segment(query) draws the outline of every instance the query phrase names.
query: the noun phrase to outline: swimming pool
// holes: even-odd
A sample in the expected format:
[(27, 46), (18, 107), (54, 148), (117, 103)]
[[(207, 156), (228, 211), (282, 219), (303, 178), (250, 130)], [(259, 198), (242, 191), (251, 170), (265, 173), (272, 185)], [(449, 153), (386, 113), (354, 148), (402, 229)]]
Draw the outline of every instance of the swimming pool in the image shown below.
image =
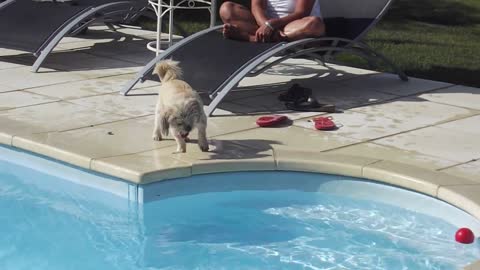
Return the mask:
[(148, 198), (145, 204), (139, 204), (104, 191), (72, 183), (56, 175), (48, 174), (46, 168), (35, 170), (4, 159), (0, 163), (0, 269), (53, 269), (209, 269), (457, 269), (480, 258), (480, 250), (478, 244), (464, 245), (454, 243), (453, 236), (458, 226), (467, 226), (479, 233), (480, 223), (459, 209), (430, 197), (393, 187), (346, 177), (307, 173), (269, 172), (234, 173), (205, 175), (147, 185), (139, 189), (142, 197)]

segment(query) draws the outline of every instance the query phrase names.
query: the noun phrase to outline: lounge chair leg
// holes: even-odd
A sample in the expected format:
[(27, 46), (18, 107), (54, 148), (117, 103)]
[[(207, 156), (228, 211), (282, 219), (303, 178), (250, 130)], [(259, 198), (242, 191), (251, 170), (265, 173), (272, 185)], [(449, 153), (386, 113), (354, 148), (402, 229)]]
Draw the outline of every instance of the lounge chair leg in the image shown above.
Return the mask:
[(380, 53), (376, 52), (373, 52), (376, 57), (380, 59), (392, 68), (394, 71), (402, 81), (408, 81), (409, 79), (407, 75), (398, 67), (392, 62), (390, 60)]
[(324, 67), (329, 68), (326, 64), (325, 62), (326, 62), (324, 58), (323, 57), (319, 55), (315, 55), (314, 53), (310, 53), (306, 55), (312, 58), (310, 59), (316, 62)]
[(141, 81), (141, 77), (136, 77), (135, 79), (131, 80), (124, 86), (120, 92), (121, 95), (127, 96), (128, 94), (139, 81)]
[(105, 23), (105, 24), (111, 31), (116, 32), (117, 32), (117, 30), (113, 24), (111, 23)]
[[(407, 75), (397, 66), (381, 53), (377, 52), (371, 48), (365, 43), (364, 42), (360, 42), (356, 44), (363, 50), (377, 58), (381, 60), (393, 69), (394, 71), (399, 77), (402, 81), (407, 81), (409, 80)], [(368, 62), (368, 57), (367, 60)]]
[(79, 15), (65, 26), (50, 40), (49, 39), (48, 44), (39, 51), (38, 51), (33, 55), (38, 56), (38, 58), (33, 65), (33, 72), (37, 72), (49, 54), (55, 47), (60, 41), (64, 37), (68, 34), (79, 24), (98, 12), (104, 9), (114, 6), (124, 5), (129, 2), (119, 2), (117, 3), (112, 3), (106, 4), (93, 8), (91, 8), (85, 12)]

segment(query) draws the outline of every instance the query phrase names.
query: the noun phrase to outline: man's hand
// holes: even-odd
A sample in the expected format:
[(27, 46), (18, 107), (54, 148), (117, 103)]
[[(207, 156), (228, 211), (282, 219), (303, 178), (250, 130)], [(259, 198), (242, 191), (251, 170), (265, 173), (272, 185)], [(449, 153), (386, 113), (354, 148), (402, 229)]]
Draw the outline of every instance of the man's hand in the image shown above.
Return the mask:
[(257, 30), (255, 35), (256, 37), (256, 41), (259, 42), (270, 42), (272, 41), (272, 37), (274, 32), (271, 28), (266, 25), (261, 25)]

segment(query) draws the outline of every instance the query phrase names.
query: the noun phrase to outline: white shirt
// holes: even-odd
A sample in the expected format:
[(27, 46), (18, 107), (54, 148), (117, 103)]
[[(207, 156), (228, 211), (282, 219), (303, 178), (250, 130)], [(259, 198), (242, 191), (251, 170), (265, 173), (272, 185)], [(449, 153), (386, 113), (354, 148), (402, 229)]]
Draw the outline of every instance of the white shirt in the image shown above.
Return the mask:
[[(266, 14), (269, 19), (272, 18), (278, 18), (286, 16), (293, 13), (295, 9), (296, 1), (297, 0), (267, 0), (267, 3)], [(320, 6), (319, 0), (316, 0), (312, 9), (310, 16), (312, 16), (321, 17)]]

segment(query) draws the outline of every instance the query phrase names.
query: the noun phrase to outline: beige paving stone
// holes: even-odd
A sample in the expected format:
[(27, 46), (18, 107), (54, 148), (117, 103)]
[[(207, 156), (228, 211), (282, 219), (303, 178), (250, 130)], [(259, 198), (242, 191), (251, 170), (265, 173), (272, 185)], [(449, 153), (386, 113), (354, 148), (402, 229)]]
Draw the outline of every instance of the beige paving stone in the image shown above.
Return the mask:
[(0, 144), (9, 145), (9, 146), (11, 145), (13, 136), (9, 134), (2, 132), (0, 132)]
[(146, 51), (142, 47), (142, 51), (141, 49), (140, 52), (124, 54), (120, 55), (114, 55), (110, 56), (110, 57), (124, 61), (132, 62), (135, 63), (139, 64), (143, 66), (147, 64), (153, 59), (155, 58), (155, 53), (151, 51)]
[[(68, 64), (75, 66), (83, 63), (97, 60), (101, 59), (95, 56), (85, 53), (81, 51), (69, 50), (65, 50), (60, 47), (57, 48), (60, 49), (53, 52), (48, 55), (48, 56), (42, 64), (43, 67), (48, 68), (55, 68), (53, 64), (58, 64), (60, 65), (70, 63)], [(32, 55), (28, 55), (31, 59), (32, 63), (37, 59)]]
[[(87, 81), (82, 81), (78, 82), (62, 84), (58, 84), (49, 86), (35, 88), (27, 90), (28, 92), (38, 94), (49, 97), (54, 97), (63, 100), (68, 100), (75, 99), (92, 96), (104, 94), (105, 93), (100, 93), (89, 87), (85, 87), (82, 85), (86, 85), (91, 84)], [(102, 90), (108, 91), (109, 86), (105, 86)], [(113, 89), (109, 89), (112, 90), (110, 93), (114, 93)]]
[[(322, 104), (333, 104), (339, 109), (344, 110), (357, 107), (362, 106), (369, 104), (373, 104), (392, 99), (396, 98), (396, 96), (389, 94), (374, 91), (366, 90), (360, 90), (350, 86), (339, 84), (328, 88), (324, 88), (316, 87), (312, 85), (310, 88), (315, 89), (313, 94), (318, 102)], [(309, 87), (310, 81), (302, 85)]]
[(462, 178), (449, 175), (441, 172), (437, 172), (427, 169), (412, 166), (401, 163), (388, 161), (382, 161), (368, 165), (363, 168), (363, 177), (368, 179), (375, 180), (418, 191), (432, 196), (436, 196), (439, 187), (445, 185), (460, 185), (464, 184), (468, 185), (475, 184), (472, 181)]
[(478, 261), (477, 261), (471, 264), (464, 268), (464, 270), (480, 270), (480, 260)]
[(29, 66), (20, 68), (0, 70), (0, 79), (3, 84), (10, 87), (10, 90), (16, 90), (36, 87), (50, 85), (67, 82), (71, 82), (81, 80), (85, 78), (85, 77), (78, 74), (73, 74), (69, 72), (57, 71), (50, 69), (42, 69), (42, 71), (38, 73), (33, 73), (31, 67)]
[[(246, 84), (244, 86), (233, 89), (228, 94), (222, 101), (234, 101), (252, 98), (259, 96), (274, 94), (278, 94), (280, 92), (286, 91), (290, 87), (290, 83), (279, 83), (271, 84), (271, 80), (269, 84), (264, 84), (257, 80), (264, 76), (262, 75), (254, 78), (256, 80), (251, 82), (251, 86)], [(273, 99), (277, 101), (277, 98)]]
[(349, 146), (338, 149), (333, 149), (327, 153), (332, 153), (363, 157), (372, 157), (383, 160), (398, 162), (402, 163), (427, 169), (435, 170), (456, 164), (456, 161), (447, 160), (443, 157), (430, 156), (415, 152), (398, 149), (373, 143), (363, 143), (360, 144)]
[[(120, 34), (118, 35), (124, 36), (125, 34), (130, 35), (142, 37), (150, 37), (154, 38), (157, 34), (156, 31), (149, 30), (138, 28), (140, 27), (129, 26), (125, 26), (116, 30), (116, 32)], [(104, 26), (96, 26), (93, 29), (97, 29), (96, 27), (98, 27), (98, 31), (99, 30), (105, 30)], [(173, 37), (178, 38), (181, 36), (175, 35), (173, 35)]]
[(480, 160), (476, 160), (478, 161), (475, 161), (451, 167), (441, 170), (443, 172), (452, 175), (467, 178), (473, 181), (480, 183)]
[(21, 91), (12, 91), (14, 92), (0, 93), (0, 111), (5, 110), (13, 109), (18, 107), (22, 107), (58, 101), (58, 99), (43, 96), (32, 93), (25, 92)]
[(123, 36), (121, 35), (109, 30), (108, 28), (101, 26), (89, 26), (88, 32), (86, 36), (79, 35), (73, 36), (68, 36), (63, 38), (60, 42), (58, 46), (62, 46), (68, 43), (77, 42), (86, 42), (90, 40), (101, 42), (113, 40), (116, 38), (120, 38)]
[(109, 76), (118, 75), (137, 72), (143, 67), (139, 64), (110, 58), (78, 53), (79, 54), (74, 54), (70, 51), (63, 52), (65, 53), (60, 52), (52, 54), (42, 67), (58, 70), (69, 71), (69, 72), (76, 71), (75, 75), (82, 74), (82, 73), (89, 78), (104, 76)]
[(18, 135), (35, 133), (61, 131), (66, 130), (84, 127), (126, 119), (127, 117), (104, 112), (97, 111), (89, 108), (65, 102), (50, 103), (26, 107), (3, 111), (0, 111), (0, 132), (6, 133), (10, 135)]
[[(307, 78), (303, 79), (293, 78), (286, 84), (275, 84), (270, 87), (266, 85), (259, 86), (260, 91), (265, 88), (275, 90), (275, 93), (263, 95), (253, 95), (247, 98), (243, 98), (239, 99), (234, 96), (228, 99), (240, 104), (250, 104), (250, 106), (261, 108), (264, 110), (286, 110), (284, 103), (278, 100), (278, 95), (282, 92), (287, 91), (293, 84), (297, 84), (303, 87), (311, 89), (314, 96), (321, 103), (332, 104), (336, 105), (338, 109), (346, 109), (372, 103), (377, 103), (381, 101), (392, 99), (398, 97), (397, 96), (380, 92), (372, 91), (366, 89), (361, 91), (355, 87), (343, 84), (343, 82), (334, 82), (321, 78), (316, 77), (312, 78)], [(277, 82), (277, 79), (271, 81)]]
[(140, 53), (147, 54), (151, 56), (151, 60), (155, 57), (155, 53), (147, 49), (147, 44), (152, 41), (152, 39), (136, 38), (127, 38), (126, 41), (115, 42), (101, 43), (96, 43), (89, 51), (90, 54), (98, 56), (103, 56), (118, 60), (125, 61), (126, 59), (121, 56), (125, 55), (136, 54)]
[(335, 70), (343, 72), (348, 74), (359, 75), (368, 75), (379, 74), (379, 72), (371, 70), (364, 69), (358, 68), (343, 65), (328, 63), (326, 65)]
[(425, 101), (414, 97), (408, 97), (381, 104), (352, 109), (353, 111), (368, 114), (371, 118), (386, 117), (396, 120), (403, 123), (407, 122), (411, 127), (420, 127), (428, 125), (432, 125), (447, 121), (464, 118), (465, 117), (476, 114), (477, 112), (467, 109)]
[[(227, 140), (219, 139), (213, 139), (209, 141), (210, 147), (209, 152), (201, 152), (197, 146), (191, 143), (187, 144), (187, 153), (173, 154), (174, 159), (175, 158), (192, 164), (192, 175), (217, 172), (248, 171), (275, 170), (275, 163), (273, 153), (273, 151), (268, 149), (256, 149), (243, 146)], [(161, 149), (171, 153), (176, 150), (176, 147)]]
[(471, 160), (480, 158), (480, 146), (477, 135), (457, 130), (458, 131), (435, 127), (429, 127), (427, 128), (421, 129), (381, 139), (375, 141), (375, 143), (409, 151), (420, 153), (427, 155), (443, 158), (454, 161), (463, 162), (467, 162)]
[[(207, 130), (207, 138), (211, 138), (217, 136), (227, 134), (232, 134), (241, 131), (245, 130), (249, 130), (256, 127), (255, 121), (256, 117), (246, 116), (237, 116), (231, 115), (227, 117), (226, 116), (212, 117), (208, 119)], [(194, 130), (194, 131), (190, 133), (189, 138), (192, 139), (197, 139), (198, 130)], [(153, 129), (153, 121), (151, 126)]]
[(459, 85), (455, 85), (450, 87), (423, 94), (419, 96), (419, 97), (430, 101), (462, 107), (480, 110), (480, 89), (478, 88), (471, 87)]
[[(10, 62), (2, 61), (2, 59), (0, 56), (0, 70), (5, 69), (10, 69), (15, 68), (22, 67), (25, 65), (23, 64)], [(1, 51), (0, 54), (1, 56)]]
[(301, 151), (290, 149), (275, 149), (274, 152), (278, 170), (315, 172), (331, 174), (336, 174), (355, 177), (363, 177), (362, 172), (362, 168), (367, 165), (379, 161), (375, 158), (358, 157), (333, 153), (320, 153), (313, 151)]
[(123, 96), (116, 93), (111, 93), (113, 94), (100, 95), (76, 99), (70, 100), (70, 102), (86, 107), (97, 110), (102, 111), (133, 117), (143, 116), (148, 115), (154, 114), (157, 98), (156, 96)]
[[(220, 135), (228, 134), (246, 130), (252, 129), (257, 127), (255, 121), (257, 117), (251, 116), (230, 116), (226, 117), (211, 117), (208, 119), (207, 130), (207, 134), (209, 138)], [(196, 132), (191, 133), (191, 138), (196, 138)]]
[[(266, 70), (260, 75), (255, 77), (245, 78), (240, 84), (241, 87), (245, 83), (254, 81), (258, 84), (287, 83), (294, 79), (298, 79), (300, 80), (308, 78), (312, 78), (322, 76), (329, 73), (328, 69), (312, 61), (300, 59), (289, 59)], [(276, 60), (278, 58), (272, 57), (268, 62)], [(248, 85), (254, 85), (253, 83)]]
[(95, 160), (92, 161), (91, 169), (95, 171), (103, 173), (127, 180), (139, 184), (145, 184), (166, 179), (170, 179), (191, 176), (191, 164), (172, 158), (170, 154), (166, 154), (164, 151), (154, 150), (136, 154), (113, 157)]
[[(103, 158), (137, 153), (155, 149), (168, 147), (176, 144), (172, 137), (167, 137), (163, 140), (159, 142), (153, 140), (152, 135), (154, 116), (147, 116), (95, 126), (75, 129), (61, 132), (56, 132), (32, 134), (27, 134), (15, 137), (12, 145), (25, 149), (44, 154), (53, 156), (58, 159), (66, 161), (77, 162), (76, 165), (81, 166), (85, 166), (86, 160)], [(230, 125), (213, 120), (209, 126), (207, 132), (210, 136), (214, 136), (235, 131), (242, 128), (242, 124)], [(80, 161), (76, 160), (72, 161), (71, 154), (79, 154), (82, 158)], [(193, 132), (189, 137), (193, 139), (197, 139), (197, 133)]]
[(399, 79), (398, 76), (393, 74), (382, 73), (370, 76), (363, 76), (356, 79), (350, 80), (344, 82), (346, 85), (356, 89), (360, 92), (366, 90), (383, 92), (386, 93), (400, 96), (411, 95), (445, 87), (451, 86), (452, 84), (409, 77), (409, 81), (405, 82)]
[(121, 28), (117, 28), (115, 32), (110, 30), (104, 26), (99, 25), (97, 26), (90, 26), (86, 36), (79, 35), (71, 37), (66, 37), (62, 39), (59, 45), (62, 46), (68, 43), (76, 42), (74, 43), (83, 42), (87, 42), (91, 40), (94, 42), (106, 42), (114, 40), (120, 40), (137, 38), (144, 37), (156, 37), (156, 32), (130, 27)]
[(460, 131), (473, 134), (480, 135), (480, 115), (476, 115), (474, 116), (465, 118), (438, 125), (436, 127), (448, 129), (454, 131)]
[(22, 51), (16, 50), (4, 48), (0, 48), (0, 56), (7, 56), (14, 55), (23, 54), (26, 52)]
[(245, 105), (240, 105), (232, 102), (224, 101), (217, 106), (216, 110), (213, 112), (212, 117), (230, 116), (241, 115), (257, 115), (257, 114), (253, 108)]
[[(233, 104), (237, 107), (244, 108), (240, 112), (247, 114), (258, 115), (258, 117), (264, 115), (279, 114), (288, 116), (292, 120), (308, 117), (320, 114), (322, 113), (317, 112), (296, 112), (286, 108), (284, 104), (278, 100), (278, 94), (274, 93), (262, 95), (255, 95), (249, 98), (239, 99), (228, 102), (227, 104)], [(221, 103), (220, 107), (227, 107), (228, 111), (228, 107), (222, 104)]]
[[(152, 133), (153, 117), (143, 117), (101, 125), (62, 132), (46, 133), (23, 135), (14, 139), (13, 144), (18, 147), (26, 149), (29, 142), (35, 142), (36, 146), (35, 152), (43, 151), (41, 153), (50, 152), (53, 147), (60, 153), (75, 153), (90, 159), (95, 158), (102, 158), (136, 153), (163, 147), (175, 144), (174, 140), (168, 139), (159, 142), (152, 140)], [(42, 150), (40, 145), (44, 145), (46, 150)], [(61, 159), (63, 158), (57, 154), (56, 158)]]
[(267, 128), (260, 128), (224, 135), (220, 138), (227, 140), (246, 146), (264, 150), (268, 149), (293, 148), (300, 150), (309, 150), (319, 152), (344, 146), (356, 143), (360, 141), (344, 137), (332, 135), (328, 133), (291, 126), (289, 127)]
[(96, 69), (87, 67), (83, 68), (68, 67), (64, 69), (70, 74), (82, 77), (84, 79), (93, 79), (111, 76), (127, 75), (128, 74), (133, 75), (137, 73), (140, 69), (140, 67), (136, 67), (114, 68), (110, 68)]
[[(328, 64), (329, 68), (324, 67), (315, 62), (303, 59), (289, 59), (280, 64), (276, 65), (265, 71), (261, 75), (254, 77), (249, 77), (245, 78), (239, 83), (239, 87), (254, 86), (266, 89), (286, 90), (293, 83), (301, 83), (306, 80), (312, 80), (319, 84), (325, 84), (353, 78), (364, 75), (377, 73), (375, 71), (371, 71), (347, 67), (332, 64)], [(277, 58), (271, 58), (272, 61)]]
[(58, 46), (66, 51), (74, 50), (74, 51), (96, 56), (105, 56), (113, 58), (124, 61), (121, 55), (144, 52), (149, 52), (146, 47), (146, 44), (152, 40), (139, 37), (120, 37), (118, 38), (108, 38), (97, 40), (86, 40), (77, 42), (73, 42), (63, 43)]
[[(323, 81), (334, 82), (350, 79), (369, 74), (370, 73), (359, 72), (355, 70), (352, 72), (345, 71), (340, 68), (335, 68), (335, 65), (328, 64), (328, 68), (322, 66), (315, 62), (311, 61), (307, 61), (287, 61), (266, 71), (262, 75), (270, 76), (287, 77), (291, 80), (299, 80), (313, 78), (319, 79)], [(295, 74), (300, 75), (300, 77), (295, 75)], [(270, 80), (273, 81), (278, 81), (276, 80)]]
[[(330, 131), (317, 131), (324, 134), (330, 134), (336, 136), (342, 136), (362, 141), (371, 140), (415, 129), (422, 126), (408, 121), (403, 121), (389, 118), (382, 115), (377, 116), (370, 114), (361, 113), (353, 111), (345, 111), (344, 113), (323, 115), (326, 117), (332, 117), (332, 121), (337, 125), (338, 129)], [(314, 129), (314, 123), (310, 121), (314, 118), (301, 119), (294, 122), (295, 126), (311, 129)]]
[[(112, 76), (67, 83), (58, 84), (47, 86), (29, 89), (28, 92), (36, 93), (41, 95), (67, 100), (75, 99), (97, 95), (110, 93), (118, 95), (121, 88), (132, 79), (132, 75), (128, 74), (129, 75)], [(138, 86), (145, 87), (158, 84), (149, 81)]]
[[(265, 71), (262, 75), (275, 75), (279, 77), (271, 81), (279, 81), (280, 77), (288, 78), (289, 79), (320, 78), (325, 81), (337, 81), (354, 78), (359, 76), (375, 74), (375, 71), (361, 69), (327, 63), (327, 67), (322, 66), (316, 62), (304, 59), (289, 59)], [(269, 59), (272, 61), (276, 59), (275, 57)]]
[(0, 83), (0, 93), (5, 92), (11, 91), (15, 90), (15, 88), (10, 86), (5, 85), (1, 85)]
[(34, 134), (26, 135), (17, 136), (13, 137), (12, 142), (12, 146), (38, 154), (42, 155), (58, 160), (80, 167), (85, 169), (89, 169), (92, 158), (77, 149), (83, 149), (85, 146), (72, 143), (74, 141), (68, 141), (69, 147), (74, 149), (76, 144), (77, 148), (70, 151), (63, 148), (62, 149), (62, 145), (49, 144), (49, 138), (40, 137)]
[(444, 186), (440, 187), (438, 193), (438, 198), (450, 203), (464, 210), (472, 215), (477, 218), (480, 218), (480, 185), (464, 185)]

